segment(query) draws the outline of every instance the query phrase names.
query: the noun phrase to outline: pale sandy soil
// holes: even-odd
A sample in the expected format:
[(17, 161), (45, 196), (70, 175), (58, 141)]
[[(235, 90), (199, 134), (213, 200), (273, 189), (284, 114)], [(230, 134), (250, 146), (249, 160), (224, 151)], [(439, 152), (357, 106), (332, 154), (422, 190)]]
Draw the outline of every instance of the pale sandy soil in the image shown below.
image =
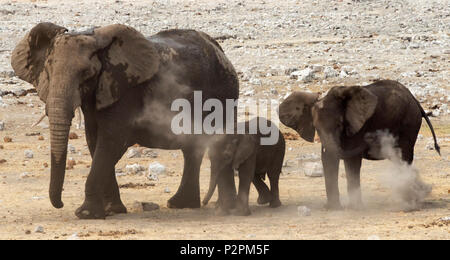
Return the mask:
[[(326, 198), (323, 178), (311, 178), (304, 176), (297, 164), (299, 155), (320, 153), (320, 143), (310, 144), (300, 140), (288, 140), (286, 159), (291, 167), (285, 168), (280, 181), (282, 208), (274, 209), (256, 205), (256, 189), (251, 189), (251, 217), (224, 216), (214, 216), (214, 205), (199, 209), (174, 210), (166, 208), (166, 202), (177, 190), (181, 177), (183, 160), (180, 151), (158, 151), (158, 157), (129, 159), (124, 156), (116, 167), (124, 169), (127, 164), (138, 163), (144, 166), (156, 161), (166, 166), (169, 172), (155, 183), (140, 175), (118, 176), (119, 184), (156, 184), (145, 189), (121, 188), (121, 197), (131, 213), (109, 217), (105, 220), (78, 220), (73, 213), (84, 200), (84, 185), (91, 161), (82, 130), (72, 129), (80, 138), (69, 141), (76, 149), (76, 154), (69, 154), (77, 163), (72, 170), (67, 171), (63, 195), (64, 209), (53, 209), (48, 198), (49, 168), (44, 167), (44, 163), (49, 163), (49, 133), (46, 127), (47, 119), (33, 130), (29, 126), (41, 116), (43, 103), (34, 95), (20, 98), (4, 96), (2, 101), (9, 106), (0, 107), (0, 120), (5, 122), (6, 129), (0, 132), (0, 158), (7, 161), (0, 164), (0, 239), (66, 239), (76, 233), (80, 239), (366, 239), (374, 235), (384, 239), (450, 239), (450, 223), (438, 220), (450, 216), (450, 115), (431, 118), (440, 139), (442, 157), (425, 148), (431, 134), (425, 123), (420, 133), (425, 137), (417, 142), (415, 164), (425, 182), (433, 185), (433, 190), (419, 211), (403, 212), (401, 204), (393, 199), (390, 191), (380, 179), (389, 162), (364, 161), (362, 171), (362, 189), (366, 209), (361, 211), (346, 210), (338, 212), (330, 212), (323, 209)], [(256, 95), (277, 99), (292, 90), (326, 90), (334, 84), (362, 84), (378, 77), (398, 79), (410, 86), (417, 82), (426, 83), (448, 90), (449, 55), (443, 52), (448, 46), (448, 1), (437, 1), (419, 6), (392, 1), (394, 7), (406, 12), (420, 13), (430, 7), (441, 5), (442, 21), (433, 14), (425, 11), (423, 20), (445, 25), (434, 32), (409, 24), (412, 20), (404, 19), (407, 29), (372, 25), (374, 16), (385, 17), (384, 1), (375, 1), (373, 7), (349, 5), (331, 0), (329, 5), (306, 0), (301, 8), (293, 1), (287, 1), (276, 8), (278, 1), (268, 1), (264, 5), (257, 1), (246, 1), (247, 7), (238, 6), (238, 1), (201, 1), (204, 5), (197, 5), (190, 1), (163, 1), (158, 11), (152, 10), (144, 20), (134, 19), (133, 15), (146, 13), (144, 1), (135, 1), (138, 8), (108, 0), (102, 15), (95, 15), (96, 9), (83, 12), (93, 2), (98, 6), (99, 1), (84, 1), (79, 5), (67, 1), (63, 8), (55, 1), (1, 1), (0, 10), (9, 10), (16, 4), (13, 15), (2, 13), (0, 27), (0, 69), (9, 71), (9, 55), (17, 40), (38, 21), (45, 19), (75, 29), (118, 22), (130, 24), (147, 34), (153, 33), (164, 27), (189, 27), (203, 30), (215, 36), (237, 35), (233, 38), (220, 42), (241, 75), (241, 89), (254, 88)], [(354, 66), (359, 72), (357, 76), (330, 79), (326, 82), (318, 80), (308, 84), (299, 83), (284, 74), (284, 69), (294, 67), (302, 69), (309, 64)], [(360, 7), (367, 15), (357, 20), (343, 22), (341, 26), (355, 33), (348, 36), (326, 28), (333, 24), (327, 19), (336, 5), (339, 19), (348, 12), (357, 16)], [(417, 35), (434, 36), (442, 45), (424, 43), (419, 49), (403, 49), (396, 45), (400, 36)], [(292, 11), (291, 3), (298, 9), (303, 19), (318, 25), (316, 30), (309, 27), (292, 28), (288, 25), (293, 18), (281, 18), (287, 22), (278, 27), (277, 21), (283, 13)], [(9, 90), (31, 87), (15, 79), (1, 78), (0, 89)], [(209, 160), (205, 158), (201, 171), (201, 194), (206, 194), (209, 178)], [(152, 212), (141, 212), (134, 207), (135, 201), (158, 203), (162, 209)], [(341, 163), (339, 180), (343, 205), (347, 202), (345, 172)], [(434, 100), (449, 97), (441, 92), (425, 98), (424, 107), (431, 108)], [(297, 206), (308, 206), (312, 212), (310, 217), (298, 216)], [(426, 71), (425, 76), (398, 76), (404, 72)], [(372, 26), (363, 32), (351, 26), (367, 22)], [(33, 151), (34, 158), (26, 159), (23, 152), (28, 149)], [(45, 139), (25, 135), (38, 131)], [(211, 10), (218, 4), (224, 9), (218, 14)], [(253, 85), (247, 79), (261, 79), (261, 84)], [(279, 94), (270, 97), (270, 88), (275, 88)], [(44, 233), (34, 232), (37, 226), (43, 227)], [(5, 143), (3, 137), (11, 137), (13, 142)], [(124, 14), (128, 9), (133, 14), (131, 18)], [(147, 27), (142, 24), (152, 21), (153, 26)], [(31, 173), (26, 177), (20, 177), (25, 171)], [(439, 55), (438, 59), (430, 58), (430, 54)], [(282, 126), (282, 132), (293, 132)], [(173, 15), (178, 12), (189, 18)], [(246, 36), (246, 31), (251, 31), (251, 37)], [(36, 3), (40, 8), (30, 8)], [(373, 33), (371, 40), (366, 34)], [(416, 4), (420, 1), (405, 1)], [(265, 75), (268, 70), (274, 75)], [(252, 13), (248, 17), (245, 10)], [(243, 24), (243, 19), (251, 20)]]

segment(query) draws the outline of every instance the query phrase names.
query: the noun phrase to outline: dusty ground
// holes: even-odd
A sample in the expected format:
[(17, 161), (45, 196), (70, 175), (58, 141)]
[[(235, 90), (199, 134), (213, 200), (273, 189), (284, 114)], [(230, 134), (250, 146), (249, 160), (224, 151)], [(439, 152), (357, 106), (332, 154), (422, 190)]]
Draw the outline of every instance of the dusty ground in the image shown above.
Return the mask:
[[(79, 1), (6, 1), (0, 0), (0, 120), (5, 123), (5, 130), (0, 131), (0, 161), (0, 188), (0, 239), (210, 239), (363, 239), (378, 237), (382, 239), (450, 239), (450, 223), (439, 219), (450, 216), (450, 118), (447, 107), (449, 101), (450, 5), (448, 1), (373, 1), (180, 1)], [(80, 138), (69, 141), (76, 151), (68, 155), (77, 162), (73, 169), (67, 171), (63, 195), (65, 207), (59, 210), (52, 208), (48, 198), (49, 169), (43, 165), (49, 162), (49, 133), (46, 119), (34, 129), (29, 127), (41, 116), (43, 104), (34, 93), (19, 97), (20, 91), (33, 88), (13, 76), (9, 63), (10, 53), (19, 39), (39, 21), (50, 21), (74, 30), (115, 23), (129, 24), (148, 35), (167, 28), (190, 28), (202, 30), (218, 38), (240, 75), (242, 99), (261, 97), (278, 101), (291, 91), (300, 90), (325, 91), (335, 84), (364, 84), (379, 78), (396, 79), (407, 85), (420, 100), (425, 108), (437, 116), (432, 118), (442, 149), (442, 157), (426, 148), (431, 134), (425, 123), (420, 133), (423, 137), (417, 142), (415, 164), (425, 182), (433, 185), (433, 190), (419, 211), (404, 212), (380, 179), (388, 162), (363, 161), (362, 186), (366, 210), (332, 212), (324, 211), (325, 191), (323, 178), (305, 177), (298, 163), (299, 156), (320, 153), (320, 143), (310, 144), (298, 139), (287, 141), (287, 165), (280, 180), (282, 207), (276, 210), (256, 205), (256, 190), (251, 190), (251, 217), (228, 216), (222, 217), (215, 216), (212, 204), (197, 210), (175, 210), (166, 208), (166, 202), (175, 192), (181, 179), (182, 155), (179, 151), (157, 151), (157, 158), (123, 158), (117, 165), (118, 170), (136, 162), (145, 167), (156, 161), (166, 166), (168, 173), (157, 181), (150, 181), (143, 175), (124, 174), (117, 177), (120, 185), (147, 187), (121, 188), (122, 199), (131, 213), (93, 221), (78, 220), (73, 213), (83, 200), (84, 185), (91, 161), (82, 130), (72, 129)], [(325, 79), (320, 71), (310, 83), (290, 79), (287, 69), (302, 69), (312, 66), (333, 67), (337, 71), (348, 70), (349, 74)], [(209, 175), (209, 162), (206, 157), (201, 169), (201, 193), (206, 194)], [(158, 203), (161, 209), (153, 212), (141, 212), (134, 207), (136, 201)], [(343, 203), (347, 202), (345, 172), (341, 164), (339, 181)], [(297, 206), (307, 206), (312, 210), (311, 217), (298, 216)], [(33, 159), (25, 158), (25, 150), (33, 150)], [(38, 226), (43, 228), (43, 233), (35, 232)], [(5, 142), (4, 137), (11, 137), (13, 142)], [(293, 131), (282, 128), (285, 133)]]

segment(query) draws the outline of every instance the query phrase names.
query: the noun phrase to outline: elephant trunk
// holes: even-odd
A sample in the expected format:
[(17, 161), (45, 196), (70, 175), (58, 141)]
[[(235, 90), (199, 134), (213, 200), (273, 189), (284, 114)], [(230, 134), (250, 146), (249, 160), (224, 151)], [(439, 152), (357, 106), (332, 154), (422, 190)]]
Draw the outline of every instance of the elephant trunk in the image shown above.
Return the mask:
[(210, 179), (209, 188), (207, 193), (205, 197), (202, 202), (203, 205), (206, 206), (214, 193), (215, 190), (217, 185), (217, 181), (219, 173), (219, 171), (212, 168), (211, 171), (211, 175)]
[(49, 98), (47, 103), (50, 126), (51, 159), (51, 176), (49, 194), (52, 205), (56, 208), (63, 208), (63, 203), (61, 199), (61, 195), (63, 188), (65, 173), (68, 139), (71, 124), (71, 120), (73, 117), (73, 110), (67, 104), (67, 99), (55, 98)]

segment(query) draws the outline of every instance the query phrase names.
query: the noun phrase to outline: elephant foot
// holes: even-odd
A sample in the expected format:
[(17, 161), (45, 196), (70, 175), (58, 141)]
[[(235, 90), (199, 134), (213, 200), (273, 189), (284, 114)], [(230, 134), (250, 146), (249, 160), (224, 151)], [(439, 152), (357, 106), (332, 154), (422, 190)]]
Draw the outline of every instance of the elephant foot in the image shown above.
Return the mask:
[(125, 214), (127, 213), (127, 209), (123, 204), (122, 202), (118, 203), (114, 203), (114, 205), (112, 202), (108, 203), (107, 203), (105, 207), (105, 212), (106, 216), (112, 216), (116, 214)]
[(340, 203), (341, 202), (336, 202), (332, 203), (328, 202), (325, 206), (326, 211), (327, 210), (334, 211), (338, 211), (343, 210), (343, 208)]
[(240, 203), (239, 202), (237, 206), (233, 211), (233, 215), (240, 216), (247, 216), (251, 215), (251, 212), (248, 206), (249, 205), (243, 205)]
[(176, 209), (191, 208), (200, 208), (201, 206), (200, 197), (196, 196), (197, 197), (189, 196), (185, 196), (179, 195), (177, 192), (172, 198), (168, 200), (167, 205), (168, 208)]
[(230, 211), (227, 209), (225, 209), (219, 206), (219, 207), (216, 208), (214, 214), (217, 216), (226, 216), (230, 215)]
[(280, 200), (278, 199), (274, 199), (276, 200), (272, 200), (269, 205), (269, 207), (273, 208), (277, 208), (281, 206), (282, 204)]
[(257, 202), (259, 205), (263, 205), (271, 202), (272, 198), (271, 194), (269, 193), (265, 194), (260, 194), (257, 200)]
[(347, 207), (348, 209), (358, 211), (362, 211), (366, 209), (365, 205), (361, 202), (351, 202)]
[(75, 212), (75, 214), (78, 218), (83, 219), (105, 219), (106, 216), (104, 208), (102, 204), (103, 203), (95, 203), (87, 202), (85, 201), (82, 206), (78, 208)]

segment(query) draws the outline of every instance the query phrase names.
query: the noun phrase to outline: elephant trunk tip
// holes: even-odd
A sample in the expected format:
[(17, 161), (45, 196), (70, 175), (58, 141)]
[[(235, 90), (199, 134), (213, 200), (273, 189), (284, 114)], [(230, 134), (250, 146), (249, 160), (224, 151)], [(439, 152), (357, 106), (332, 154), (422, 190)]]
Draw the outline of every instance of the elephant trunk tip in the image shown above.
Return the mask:
[(51, 204), (52, 204), (54, 208), (59, 209), (64, 207), (64, 204), (61, 199), (61, 195), (60, 195), (61, 193), (60, 192), (58, 196), (58, 194), (54, 194), (50, 193), (50, 198)]

